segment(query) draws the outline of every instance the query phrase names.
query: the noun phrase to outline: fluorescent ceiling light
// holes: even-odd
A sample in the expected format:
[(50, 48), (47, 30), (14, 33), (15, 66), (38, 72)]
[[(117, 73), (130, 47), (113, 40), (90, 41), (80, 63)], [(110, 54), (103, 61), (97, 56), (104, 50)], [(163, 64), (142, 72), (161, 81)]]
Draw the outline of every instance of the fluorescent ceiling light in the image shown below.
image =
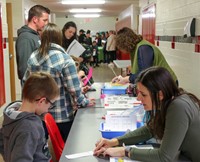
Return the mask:
[(62, 4), (104, 4), (105, 2), (105, 0), (62, 0)]
[(100, 17), (100, 14), (75, 14), (74, 17), (79, 18), (77, 17), (81, 18), (86, 17), (84, 18), (88, 17), (86, 18), (91, 17)]
[(92, 8), (88, 9), (72, 9), (68, 11), (71, 13), (92, 13), (90, 12), (98, 13), (102, 11), (101, 9), (95, 8)]

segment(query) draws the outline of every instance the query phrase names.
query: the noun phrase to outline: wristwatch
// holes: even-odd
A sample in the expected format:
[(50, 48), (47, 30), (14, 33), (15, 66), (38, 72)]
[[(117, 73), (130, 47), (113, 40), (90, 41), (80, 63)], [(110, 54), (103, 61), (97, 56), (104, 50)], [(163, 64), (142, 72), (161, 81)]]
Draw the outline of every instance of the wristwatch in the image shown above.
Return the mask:
[(125, 156), (128, 157), (130, 157), (128, 155), (132, 148), (128, 146), (126, 146), (125, 149)]

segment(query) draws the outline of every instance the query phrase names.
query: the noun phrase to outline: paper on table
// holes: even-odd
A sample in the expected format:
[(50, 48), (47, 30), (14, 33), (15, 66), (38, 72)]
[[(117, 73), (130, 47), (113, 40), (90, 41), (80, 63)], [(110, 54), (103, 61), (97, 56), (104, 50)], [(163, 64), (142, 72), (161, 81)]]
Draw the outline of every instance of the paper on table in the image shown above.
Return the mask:
[(66, 155), (64, 156), (68, 159), (73, 159), (82, 157), (89, 156), (93, 155), (93, 151), (87, 151), (89, 152), (76, 153), (76, 154)]
[(78, 57), (85, 51), (85, 48), (75, 39), (74, 39), (69, 46), (66, 52), (67, 54), (72, 55)]
[(136, 128), (136, 117), (133, 115), (107, 115), (105, 116), (106, 120), (104, 124), (104, 130), (107, 131), (120, 131), (135, 130)]
[(126, 109), (130, 108), (128, 109), (133, 108), (139, 106), (141, 103), (141, 101), (138, 101), (136, 97), (130, 97), (127, 95), (105, 95), (104, 101), (104, 105), (105, 109)]

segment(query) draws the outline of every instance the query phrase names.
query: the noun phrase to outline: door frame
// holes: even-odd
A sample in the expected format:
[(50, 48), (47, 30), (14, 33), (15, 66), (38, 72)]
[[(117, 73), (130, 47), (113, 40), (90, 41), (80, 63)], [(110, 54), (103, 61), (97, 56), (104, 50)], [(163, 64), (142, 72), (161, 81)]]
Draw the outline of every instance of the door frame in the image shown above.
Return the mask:
[(12, 4), (10, 3), (6, 3), (7, 20), (8, 28), (8, 42), (9, 54), (9, 58), (10, 74), (10, 85), (11, 101), (15, 101), (16, 99), (16, 93), (15, 76), (15, 61), (14, 46), (13, 41), (14, 43), (13, 36), (13, 21), (12, 17), (13, 19), (12, 12)]

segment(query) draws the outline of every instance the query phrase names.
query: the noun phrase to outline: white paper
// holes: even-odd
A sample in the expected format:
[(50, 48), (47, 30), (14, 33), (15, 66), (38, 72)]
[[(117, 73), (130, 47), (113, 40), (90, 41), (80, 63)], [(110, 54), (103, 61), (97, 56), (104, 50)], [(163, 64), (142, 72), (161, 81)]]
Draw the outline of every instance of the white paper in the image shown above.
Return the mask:
[(69, 46), (66, 52), (67, 54), (72, 55), (76, 57), (79, 57), (86, 49), (75, 39), (74, 39)]
[(138, 106), (142, 103), (139, 101), (138, 101), (136, 97), (130, 97), (127, 95), (105, 95), (104, 101), (104, 105), (105, 109), (122, 109), (135, 108), (133, 107)]
[(104, 125), (104, 130), (107, 131), (120, 131), (135, 130), (136, 128), (136, 116), (134, 115), (106, 115), (106, 119)]
[(77, 154), (66, 155), (64, 156), (68, 159), (74, 159), (87, 156), (93, 156), (93, 151), (87, 151), (89, 152), (76, 153)]
[(123, 110), (108, 110), (106, 114), (109, 115), (119, 115), (123, 113), (125, 111)]

